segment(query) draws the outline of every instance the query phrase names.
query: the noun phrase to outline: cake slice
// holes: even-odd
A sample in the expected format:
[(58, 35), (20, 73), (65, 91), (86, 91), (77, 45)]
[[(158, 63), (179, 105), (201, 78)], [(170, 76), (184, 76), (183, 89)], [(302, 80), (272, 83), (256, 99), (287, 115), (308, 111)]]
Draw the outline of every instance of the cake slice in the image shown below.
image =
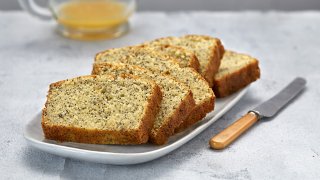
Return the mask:
[(146, 43), (155, 44), (160, 44), (165, 45), (167, 44), (176, 46), (180, 46), (190, 51), (194, 52), (200, 64), (199, 72), (207, 81), (211, 87), (213, 86), (214, 76), (217, 72), (220, 65), (220, 61), (222, 57), (224, 52), (224, 48), (220, 40), (209, 36), (199, 35), (188, 35), (180, 37), (168, 37), (160, 38)]
[(258, 60), (254, 58), (247, 55), (234, 52), (230, 51), (226, 51), (223, 56), (219, 70), (215, 77), (214, 81), (215, 85), (213, 88), (214, 92), (217, 97), (224, 97), (229, 95), (237, 91), (246, 86), (252, 82), (260, 78), (260, 71), (258, 63)]
[(195, 103), (193, 98), (192, 93), (188, 87), (182, 83), (177, 81), (168, 75), (162, 75), (159, 73), (155, 72), (136, 66), (126, 64), (118, 63), (102, 63), (94, 65), (92, 74), (101, 75), (108, 74), (112, 74), (118, 76), (124, 74), (129, 74), (147, 79), (151, 79), (155, 81), (159, 86), (163, 94), (163, 98), (161, 102), (159, 112), (156, 117), (154, 123), (153, 127), (149, 136), (149, 139), (152, 143), (160, 145), (165, 144), (170, 136), (174, 134), (174, 130), (179, 126), (195, 106)]
[(209, 112), (213, 110), (215, 97), (213, 92), (203, 77), (192, 68), (180, 68), (178, 62), (168, 57), (151, 50), (145, 48), (139, 47), (125, 47), (123, 48), (110, 49), (103, 52), (97, 54), (95, 58), (95, 64), (103, 62), (110, 62), (123, 63), (143, 67), (153, 71), (171, 75), (176, 79), (186, 85), (191, 89), (196, 105), (188, 117), (176, 130), (181, 131), (197, 122), (203, 118)]
[(162, 54), (169, 57), (169, 58), (173, 58), (179, 62), (180, 67), (189, 67), (194, 68), (198, 73), (199, 71), (200, 65), (198, 60), (193, 51), (188, 50), (185, 48), (179, 46), (175, 46), (166, 44), (166, 45), (146, 43), (146, 44), (141, 45), (141, 47), (149, 48)]
[(126, 78), (107, 76), (83, 76), (71, 79), (61, 81), (51, 84), (43, 111), (42, 116), (42, 126), (45, 138), (60, 141), (69, 141), (82, 143), (101, 144), (139, 144), (146, 143), (161, 102), (162, 94), (157, 84), (152, 81), (133, 77), (126, 77)]

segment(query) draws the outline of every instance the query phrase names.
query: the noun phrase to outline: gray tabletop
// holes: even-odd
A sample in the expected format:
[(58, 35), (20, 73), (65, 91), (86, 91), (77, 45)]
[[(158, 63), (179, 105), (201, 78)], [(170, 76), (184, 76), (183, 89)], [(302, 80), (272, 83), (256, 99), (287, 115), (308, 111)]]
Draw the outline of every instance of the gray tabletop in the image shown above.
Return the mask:
[[(0, 129), (0, 169), (1, 179), (133, 179), (320, 179), (320, 123), (319, 119), (320, 91), (320, 58), (320, 12), (298, 12), (292, 13), (270, 12), (221, 12), (217, 13), (211, 12), (145, 13), (136, 14), (131, 20), (132, 30), (127, 35), (115, 40), (91, 42), (81, 42), (62, 38), (54, 32), (55, 22), (43, 22), (21, 12), (0, 12)], [(128, 166), (118, 166), (90, 163), (48, 154), (28, 146), (23, 136), (23, 126), (40, 111), (44, 103), (49, 84), (56, 81), (90, 73), (92, 61), (96, 52), (113, 47), (131, 45), (163, 36), (190, 34), (188, 33), (212, 35), (221, 38), (226, 48), (250, 54), (259, 59), (262, 73), (261, 79), (251, 85), (248, 92), (239, 103), (205, 131), (177, 150), (163, 157), (148, 163)], [(228, 148), (222, 151), (213, 151), (208, 146), (208, 140), (251, 108), (270, 97), (277, 92), (296, 76), (303, 76), (309, 81), (304, 92), (273, 120), (259, 123)]]

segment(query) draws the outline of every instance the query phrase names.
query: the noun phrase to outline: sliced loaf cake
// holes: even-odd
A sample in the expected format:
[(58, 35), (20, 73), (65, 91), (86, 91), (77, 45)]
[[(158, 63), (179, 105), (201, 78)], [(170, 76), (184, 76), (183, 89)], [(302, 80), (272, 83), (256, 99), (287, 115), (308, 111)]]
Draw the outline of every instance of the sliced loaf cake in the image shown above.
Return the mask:
[(103, 144), (141, 144), (147, 142), (155, 118), (158, 112), (162, 97), (162, 94), (157, 84), (152, 81), (133, 77), (122, 78), (120, 77), (115, 78), (111, 76), (84, 76), (58, 82), (51, 84), (42, 116), (42, 126), (45, 137), (48, 139), (60, 141), (69, 141), (82, 143)]
[(217, 97), (224, 97), (229, 95), (237, 91), (246, 86), (252, 82), (260, 78), (260, 71), (258, 63), (258, 60), (254, 58), (247, 55), (234, 52), (230, 51), (226, 51), (223, 56), (219, 70), (215, 77), (214, 81), (215, 85), (213, 88), (214, 92)]
[(188, 50), (185, 48), (178, 46), (169, 45), (169, 44), (164, 45), (153, 43), (155, 44), (150, 43), (146, 43), (146, 44), (141, 45), (141, 47), (149, 48), (154, 51), (156, 51), (164, 55), (164, 56), (168, 56), (169, 58), (173, 58), (179, 62), (180, 67), (189, 67), (194, 68), (198, 73), (199, 71), (200, 65), (198, 60), (193, 51)]
[(200, 64), (200, 67), (199, 71), (202, 76), (206, 79), (211, 87), (213, 86), (214, 75), (216, 74), (220, 65), (220, 61), (224, 52), (224, 48), (220, 40), (209, 36), (199, 35), (188, 35), (180, 37), (168, 37), (160, 38), (146, 43), (155, 44), (160, 44), (165, 45), (167, 44), (176, 46), (180, 46), (190, 51), (194, 52)]
[(137, 66), (119, 63), (100, 63), (94, 65), (92, 74), (101, 75), (108, 74), (112, 74), (118, 76), (124, 74), (129, 74), (141, 77), (147, 79), (151, 79), (155, 81), (159, 86), (162, 92), (163, 96), (160, 107), (159, 112), (155, 119), (154, 124), (149, 137), (151, 142), (158, 145), (165, 144), (170, 136), (174, 134), (174, 130), (178, 127), (192, 110), (195, 106), (195, 103), (192, 94), (191, 90), (184, 84), (177, 81), (168, 75), (162, 75), (156, 72), (153, 72), (144, 68)]
[(200, 120), (209, 112), (213, 110), (215, 97), (213, 92), (203, 77), (192, 68), (180, 68), (178, 62), (168, 57), (151, 50), (145, 48), (137, 47), (126, 47), (122, 48), (110, 49), (103, 52), (97, 54), (95, 58), (95, 64), (98, 64), (102, 62), (109, 62), (124, 63), (138, 66), (146, 68), (152, 71), (160, 72), (162, 73), (171, 75), (179, 81), (187, 85), (191, 89), (196, 105), (188, 117), (177, 129), (181, 131), (190, 126), (196, 122)]

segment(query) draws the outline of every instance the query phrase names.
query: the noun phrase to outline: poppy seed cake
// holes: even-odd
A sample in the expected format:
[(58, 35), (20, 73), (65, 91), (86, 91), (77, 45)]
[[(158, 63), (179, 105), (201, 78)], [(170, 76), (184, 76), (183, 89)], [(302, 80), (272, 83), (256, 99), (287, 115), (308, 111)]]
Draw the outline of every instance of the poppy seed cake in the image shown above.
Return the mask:
[(213, 92), (204, 78), (192, 68), (180, 68), (178, 62), (168, 57), (158, 53), (149, 49), (138, 47), (125, 47), (121, 48), (110, 49), (105, 51), (97, 54), (95, 58), (95, 64), (98, 64), (102, 62), (110, 62), (123, 63), (143, 67), (153, 71), (171, 75), (172, 76), (189, 87), (191, 89), (196, 105), (195, 107), (186, 120), (177, 128), (181, 131), (180, 126), (184, 129), (190, 126), (196, 122), (200, 120), (209, 112), (213, 110), (215, 97)]
[(156, 39), (146, 43), (156, 44), (180, 46), (195, 53), (200, 65), (199, 73), (206, 79), (211, 87), (213, 86), (214, 75), (216, 74), (220, 65), (220, 61), (222, 57), (224, 52), (224, 48), (221, 42), (218, 38), (202, 35), (187, 35), (179, 37), (167, 37)]
[(141, 45), (141, 47), (150, 48), (150, 49), (158, 52), (164, 55), (174, 59), (178, 61), (181, 68), (182, 67), (189, 67), (194, 68), (197, 72), (199, 71), (199, 67), (200, 65), (198, 60), (193, 51), (188, 50), (185, 48), (178, 46), (168, 45), (155, 44), (148, 43)]
[(215, 85), (213, 89), (217, 97), (225, 97), (237, 91), (246, 86), (252, 82), (260, 78), (260, 71), (259, 67), (258, 60), (254, 58), (247, 55), (238, 53), (231, 51), (226, 51), (221, 61), (221, 65), (217, 74), (216, 74), (214, 79)]
[(177, 81), (168, 75), (162, 75), (156, 72), (153, 72), (144, 68), (137, 66), (119, 63), (101, 63), (99, 64), (95, 64), (93, 70), (92, 74), (101, 75), (108, 74), (112, 74), (118, 76), (124, 74), (129, 74), (147, 79), (153, 79), (159, 86), (162, 92), (163, 96), (160, 106), (159, 112), (155, 118), (154, 125), (151, 131), (150, 136), (150, 141), (155, 144), (161, 145), (166, 143), (169, 137), (174, 134), (174, 130), (179, 126), (191, 111), (195, 105), (191, 90), (185, 85)]
[(42, 127), (46, 138), (59, 141), (70, 141), (82, 143), (103, 144), (141, 144), (148, 142), (148, 135), (151, 129), (162, 98), (162, 94), (158, 86), (153, 81), (131, 77), (121, 78), (123, 77), (101, 76), (93, 76), (83, 76), (71, 79), (61, 81), (51, 84), (42, 116)]

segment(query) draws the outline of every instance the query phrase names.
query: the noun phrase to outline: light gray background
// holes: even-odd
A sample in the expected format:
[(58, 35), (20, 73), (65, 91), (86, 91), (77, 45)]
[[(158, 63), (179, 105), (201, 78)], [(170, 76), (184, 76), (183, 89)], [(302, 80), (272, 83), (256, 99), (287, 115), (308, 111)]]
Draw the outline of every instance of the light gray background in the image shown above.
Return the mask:
[[(161, 11), (166, 11), (189, 10), (212, 10), (216, 11), (235, 10), (297, 10), (311, 10), (320, 9), (320, 0), (137, 0), (138, 4), (138, 9), (142, 11), (154, 10)], [(20, 9), (17, 0), (0, 0), (0, 10), (13, 10)], [(44, 5), (47, 0), (35, 0)]]
[[(132, 20), (132, 29), (129, 34), (121, 38), (109, 41), (89, 42), (81, 42), (65, 39), (53, 33), (54, 24), (36, 19), (22, 12), (2, 12), (1, 10), (20, 9), (16, 0), (0, 0), (0, 43), (0, 128), (0, 179), (162, 179), (166, 180), (223, 179), (320, 179), (320, 132), (319, 110), (320, 102), (319, 84), (320, 78), (319, 71), (320, 41), (318, 37), (320, 26), (320, 12), (296, 12), (292, 13), (276, 12), (223, 12), (137, 13)], [(137, 43), (159, 37), (171, 35), (182, 35), (187, 33), (204, 34), (220, 37), (227, 48), (251, 54), (259, 59), (263, 77), (257, 82), (253, 83), (244, 98), (219, 120), (202, 133), (185, 145), (168, 155), (148, 163), (130, 166), (115, 166), (92, 163), (65, 158), (42, 152), (27, 145), (22, 134), (24, 125), (38, 113), (43, 106), (49, 83), (68, 78), (90, 73), (93, 55), (99, 51), (113, 47), (119, 47)], [(277, 92), (290, 80), (296, 76), (304, 76), (308, 81), (307, 88), (301, 96), (271, 121), (259, 123), (228, 148), (222, 151), (213, 151), (208, 146), (208, 139), (226, 127), (248, 110)], [(260, 10), (293, 10), (320, 9), (320, 0), (138, 0), (139, 10), (245, 10), (249, 9)]]
[[(41, 21), (23, 12), (0, 12), (0, 89), (0, 179), (25, 179), (29, 180), (72, 179), (108, 179), (112, 180), (123, 179), (133, 180), (137, 179), (178, 180), (205, 180), (210, 179), (231, 180), (270, 180), (320, 180), (320, 110), (320, 76), (319, 72), (320, 62), (320, 38), (318, 38), (320, 26), (320, 12), (214, 12), (136, 13), (131, 22), (132, 27), (131, 32), (121, 38), (107, 41), (87, 42), (75, 41), (63, 38), (54, 32), (55, 22)], [(45, 101), (49, 84), (56, 81), (90, 73), (95, 53), (105, 49), (130, 45), (165, 36), (191, 34), (191, 33), (212, 35), (220, 38), (227, 49), (248, 53), (260, 60), (261, 79), (251, 85), (247, 94), (227, 113), (202, 133), (180, 148), (159, 159), (143, 164), (128, 166), (116, 166), (92, 163), (65, 158), (49, 154), (28, 146), (22, 135), (24, 125), (39, 113)], [(208, 146), (208, 140), (253, 107), (275, 94), (296, 76), (304, 76), (308, 81), (306, 90), (273, 120), (259, 123), (224, 151), (213, 151)]]

